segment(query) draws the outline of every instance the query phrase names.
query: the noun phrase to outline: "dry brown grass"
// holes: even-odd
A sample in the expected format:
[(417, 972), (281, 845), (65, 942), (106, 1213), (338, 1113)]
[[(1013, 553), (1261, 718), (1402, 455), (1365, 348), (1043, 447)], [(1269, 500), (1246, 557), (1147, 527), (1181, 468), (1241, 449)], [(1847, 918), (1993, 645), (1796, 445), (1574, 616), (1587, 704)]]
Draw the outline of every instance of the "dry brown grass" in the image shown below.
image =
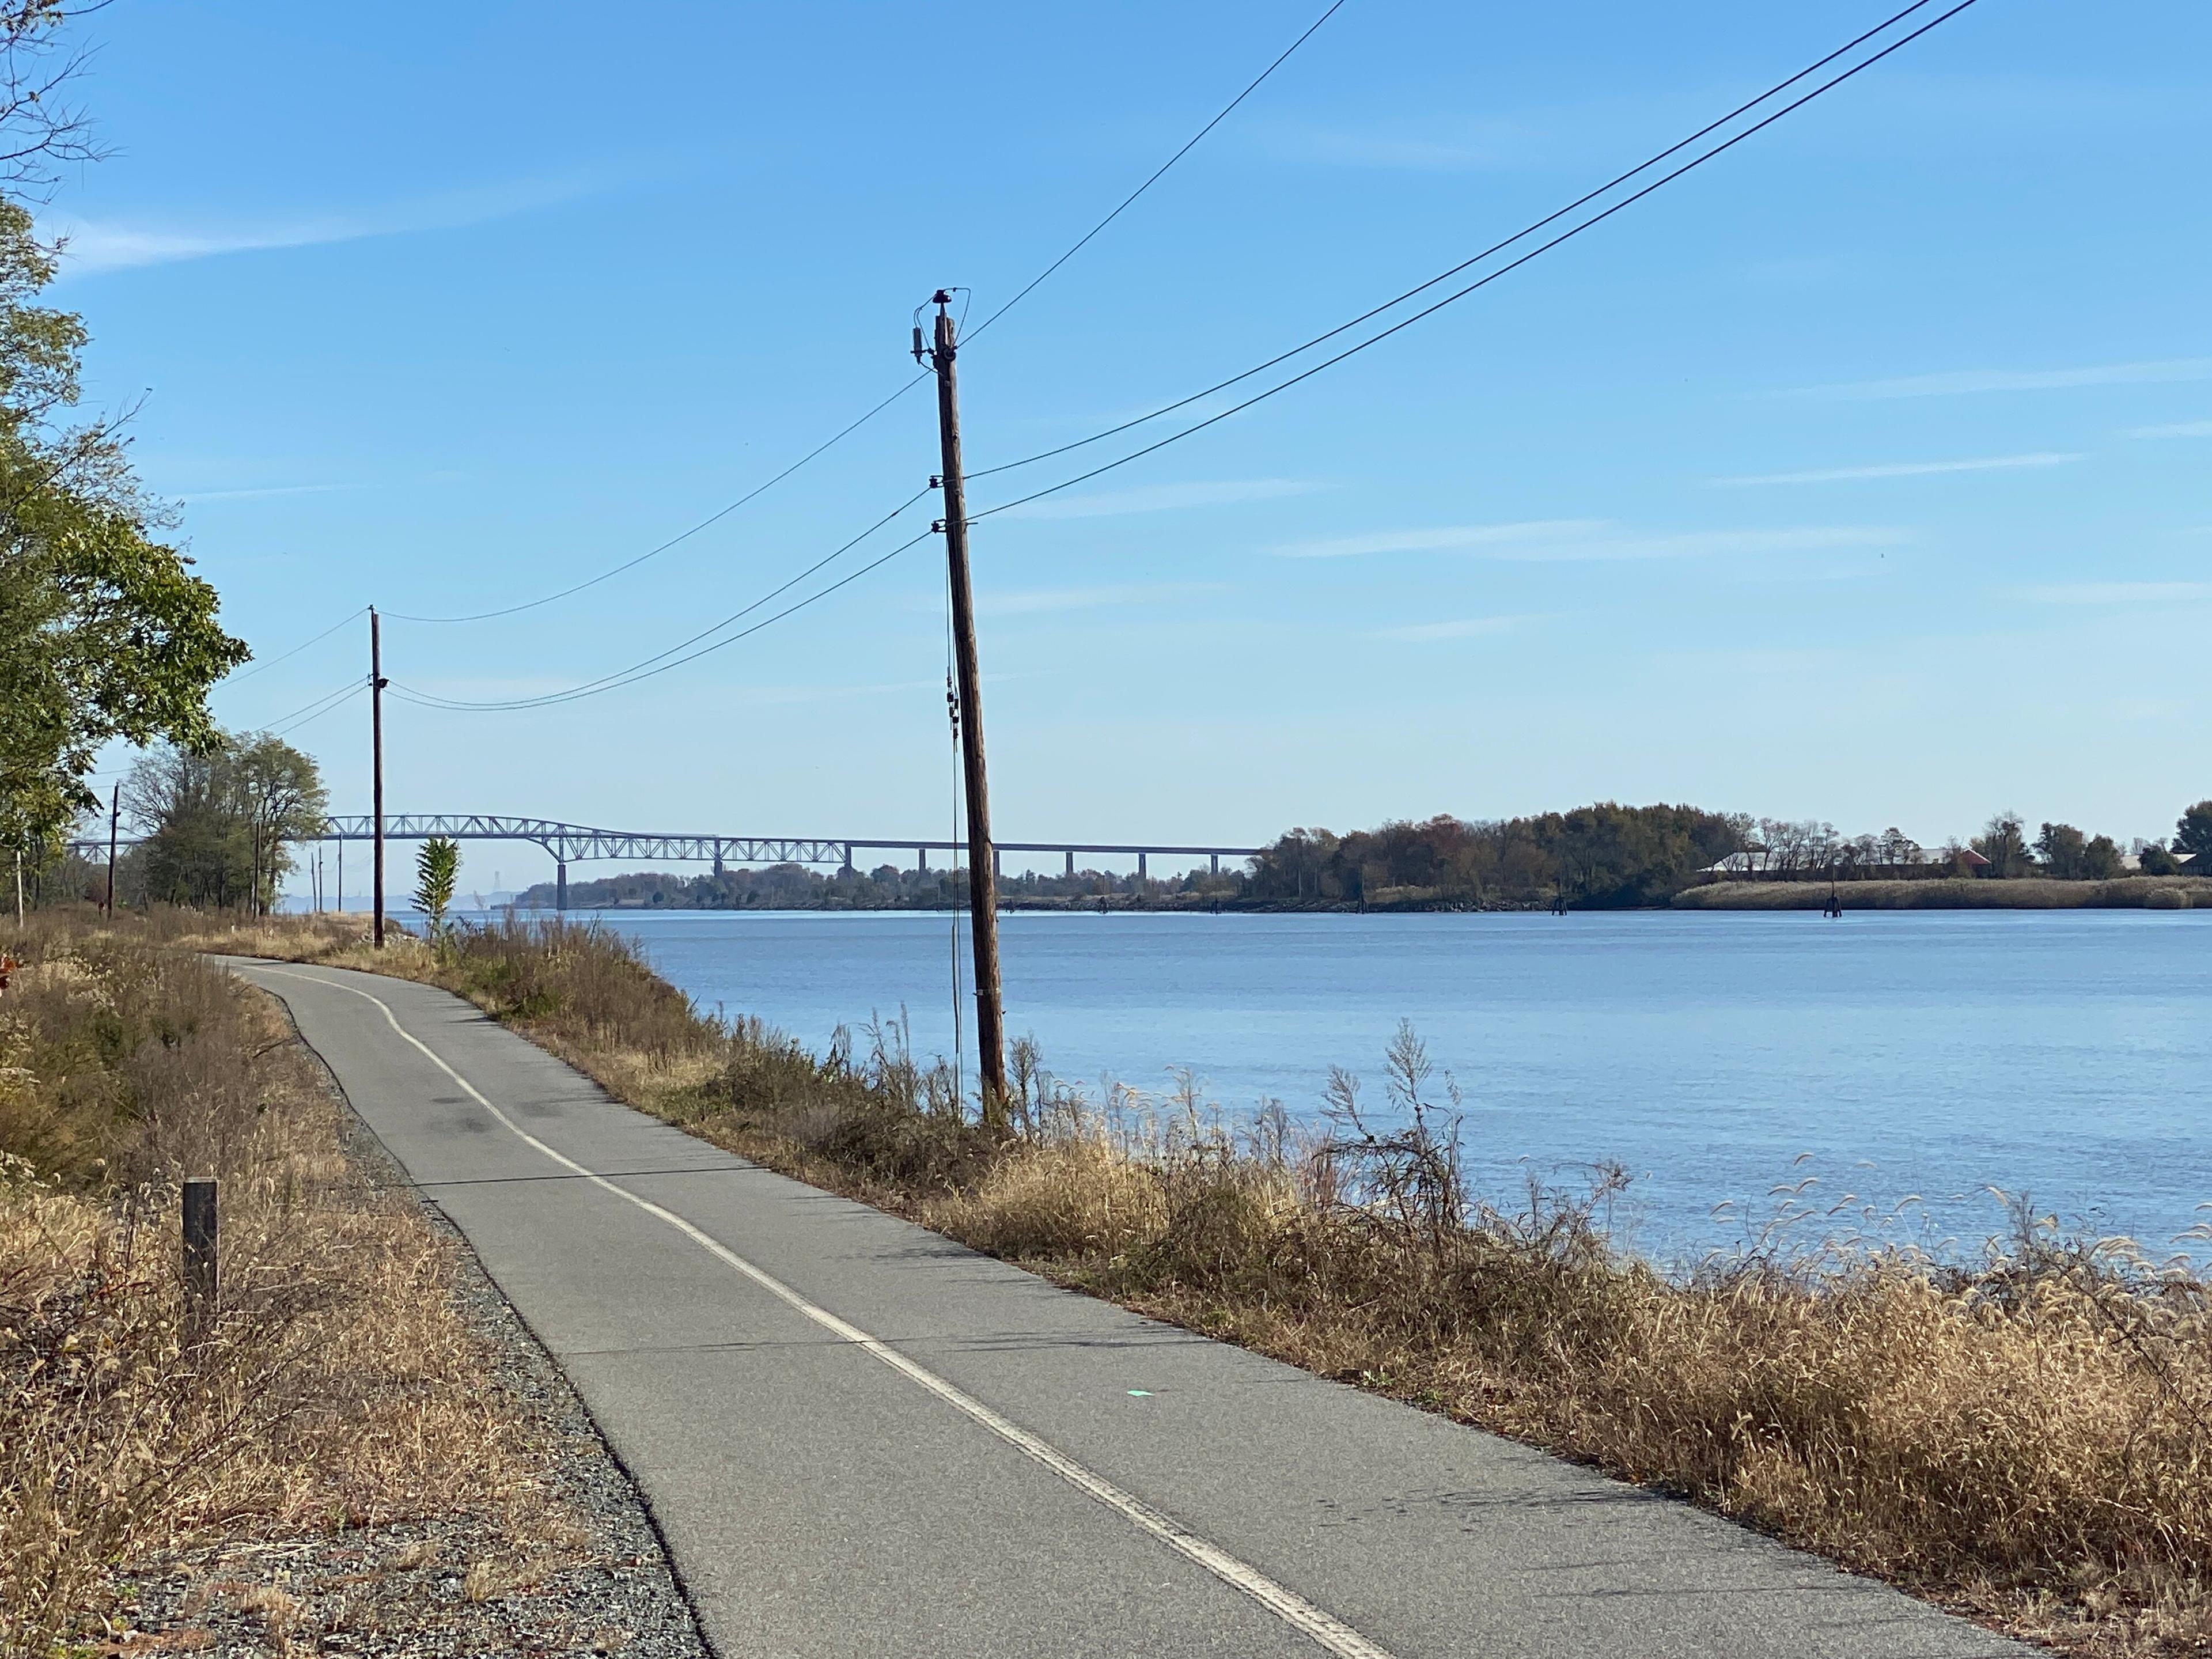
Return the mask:
[[(2201, 878), (2138, 876), (2105, 881), (2059, 880), (2045, 878), (1851, 880), (1841, 883), (1838, 889), (1846, 909), (1984, 909), (2145, 908), (2163, 910), (2212, 908), (2212, 882)], [(1692, 887), (1674, 896), (1675, 908), (1709, 910), (1819, 910), (1829, 903), (1830, 886), (1826, 880), (1807, 881), (1723, 881)]]
[[(270, 955), (316, 951), (451, 985), (580, 1065), (628, 1101), (799, 1177), (865, 1198), (1097, 1295), (1667, 1489), (1999, 1625), (2089, 1655), (2212, 1652), (2212, 1288), (2151, 1266), (2122, 1241), (2068, 1240), (2029, 1216), (1982, 1259), (1946, 1265), (1880, 1244), (1787, 1255), (1778, 1246), (1678, 1279), (1612, 1249), (1597, 1222), (1610, 1182), (1585, 1194), (1534, 1193), (1507, 1210), (1466, 1190), (1447, 1108), (1430, 1101), (1425, 1059), (1408, 1031), (1389, 1058), (1389, 1129), (1375, 1128), (1340, 1085), (1335, 1130), (1301, 1143), (1277, 1115), (1236, 1138), (1212, 1123), (1191, 1091), (1158, 1111), (1094, 1106), (1056, 1087), (1021, 1050), (1013, 1140), (988, 1141), (892, 1030), (818, 1058), (751, 1024), (727, 1029), (692, 1012), (616, 936), (561, 924), (473, 935), (445, 955), (410, 946), (374, 963), (307, 935), (257, 940)], [(624, 1041), (633, 1008), (647, 1042)]]
[[(548, 1539), (563, 1533), (507, 1412), (487, 1383), (485, 1357), (447, 1295), (454, 1251), (410, 1205), (373, 1187), (342, 1151), (339, 1109), (272, 1004), (214, 968), (78, 922), (49, 921), (6, 942), (27, 963), (0, 1002), (0, 1652), (43, 1653), (71, 1632), (98, 1628), (117, 1566), (210, 1538), (289, 1535), (489, 1508), (518, 1539)], [(187, 1311), (178, 1266), (179, 1181), (205, 1173), (222, 1181), (222, 1293), (212, 1319)]]

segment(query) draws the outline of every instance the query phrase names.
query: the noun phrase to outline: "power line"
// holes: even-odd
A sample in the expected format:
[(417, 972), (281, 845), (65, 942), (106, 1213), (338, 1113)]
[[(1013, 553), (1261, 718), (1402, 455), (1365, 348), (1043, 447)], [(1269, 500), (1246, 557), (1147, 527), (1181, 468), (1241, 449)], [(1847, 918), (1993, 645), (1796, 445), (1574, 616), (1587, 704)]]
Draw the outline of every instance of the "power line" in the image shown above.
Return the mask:
[(428, 624), (465, 623), (514, 615), (562, 599), (623, 574), (672, 548), (715, 524), (787, 478), (886, 410), (915, 386), (931, 377), (925, 372), (903, 383), (898, 389), (832, 436), (744, 495), (668, 540), (625, 562), (561, 591), (511, 606), (471, 614), (439, 617), (385, 612), (388, 619)]
[(301, 724), (343, 702), (349, 696), (364, 689), (367, 684), (366, 678), (357, 677), (258, 728), (276, 736), (297, 724)]
[(938, 532), (933, 529), (923, 532), (815, 593), (734, 635), (672, 660), (613, 684), (553, 694), (539, 699), (504, 703), (471, 704), (437, 700), (395, 684), (390, 689), (422, 706), (471, 712), (550, 706), (618, 689), (665, 672), (742, 641), (808, 607), (884, 565)]
[(525, 698), (483, 701), (447, 699), (410, 689), (408, 699), (428, 706), (477, 712), (541, 707), (613, 689), (650, 676), (639, 671), (663, 672), (653, 667), (721, 630), (770, 602), (817, 572), (900, 517), (932, 492), (926, 486), (855, 536), (781, 585), (690, 637), (653, 655), (595, 679), (562, 690)]
[[(478, 612), (447, 616), (385, 612), (388, 619), (428, 625), (459, 624), (504, 617), (552, 604), (621, 575), (700, 533), (790, 477), (884, 411), (930, 375), (926, 372), (915, 376), (827, 440), (736, 500), (657, 546), (585, 580), (532, 600)], [(1044, 283), (1170, 170), (1282, 65), (1346, 3), (1336, 0), (1235, 97), (1106, 216), (1006, 301), (990, 313), (967, 337), (972, 339)], [(260, 666), (270, 666), (328, 636), (366, 611), (365, 606), (300, 646)], [(248, 678), (258, 667), (234, 678)]]
[(1977, 0), (1959, 0), (1951, 9), (1705, 153), (1496, 270), (1371, 336), (1286, 380), (1155, 442), (1086, 471), (973, 514), (970, 523), (1055, 494), (1161, 450), (1273, 397), (1376, 344), (1505, 276), (1698, 167), (1867, 69), (1972, 5)]
[(1484, 261), (1601, 197), (1763, 104), (1936, 1), (1916, 0), (1911, 5), (1727, 113), (1570, 203), (1434, 276), (1279, 355), (1196, 392), (1087, 436), (1012, 461), (969, 471), (970, 479), (1017, 469), (1083, 447), (1132, 429), (1196, 403), (1261, 374), (1348, 331)]
[(266, 659), (244, 672), (228, 677), (222, 683), (224, 686), (234, 685), (286, 660), (326, 638), (366, 613), (368, 607), (362, 606), (316, 635), (276, 657)]
[(335, 711), (368, 689), (368, 682), (363, 678), (325, 705), (275, 728), (268, 735), (283, 737)]
[(1234, 98), (1130, 194), (1029, 283), (991, 313), (971, 331), (962, 329), (963, 344), (972, 341), (1054, 274), (1165, 174), (1267, 79), (1340, 9), (1345, 0), (1336, 0)]
[[(1976, 0), (1960, 0), (1958, 4), (1784, 106), (1634, 192), (1474, 282), (1297, 374), (1200, 422), (1121, 458), (1043, 489), (975, 514), (975, 519), (990, 516), (1070, 488), (1156, 452), (1279, 393), (1408, 327), (1547, 252), (1700, 166), (1877, 63), (1974, 3)], [(690, 646), (708, 637), (804, 580), (913, 505), (921, 495), (916, 495), (870, 529), (743, 610), (685, 641), (630, 667), (581, 685), (538, 697), (487, 702), (467, 702), (410, 690), (410, 700), (427, 706), (464, 710), (493, 710), (544, 707), (620, 688), (657, 675), (745, 638), (812, 604), (872, 571), (926, 538), (918, 537), (807, 599), (727, 639), (679, 656)], [(1918, 0), (1882, 25), (1863, 34), (1739, 109), (1661, 154), (1655, 161), (1664, 159), (1772, 97), (1775, 91), (1791, 86), (1930, 3), (1932, 0)], [(1539, 226), (1554, 222), (1613, 187), (1608, 185), (1540, 222)], [(1621, 176), (1623, 180), (1649, 169), (1650, 161)], [(1408, 293), (1420, 293), (1444, 278), (1439, 276)], [(1480, 255), (1454, 268), (1458, 272), (1487, 255)], [(1499, 246), (1521, 240), (1528, 233), (1524, 231)], [(1248, 379), (1255, 370), (1237, 378)], [(1356, 326), (1361, 319), (1344, 326)], [(1340, 335), (1344, 327), (1331, 332)], [(1390, 309), (1388, 304), (1376, 311)]]

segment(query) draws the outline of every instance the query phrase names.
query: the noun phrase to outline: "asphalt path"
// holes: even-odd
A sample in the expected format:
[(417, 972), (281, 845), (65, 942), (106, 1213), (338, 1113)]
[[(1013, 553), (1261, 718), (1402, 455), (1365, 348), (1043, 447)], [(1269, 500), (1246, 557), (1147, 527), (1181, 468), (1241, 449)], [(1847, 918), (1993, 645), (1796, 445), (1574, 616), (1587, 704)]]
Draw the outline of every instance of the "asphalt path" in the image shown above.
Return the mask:
[(235, 970), (282, 998), (368, 1127), (465, 1237), (493, 1279), (565, 1370), (644, 1496), (715, 1650), (725, 1656), (1791, 1656), (1791, 1659), (1976, 1659), (2032, 1651), (1726, 1522), (1495, 1437), (1068, 1292), (897, 1219), (766, 1171), (613, 1101), (585, 1077), (441, 990), (333, 969), (241, 961)]

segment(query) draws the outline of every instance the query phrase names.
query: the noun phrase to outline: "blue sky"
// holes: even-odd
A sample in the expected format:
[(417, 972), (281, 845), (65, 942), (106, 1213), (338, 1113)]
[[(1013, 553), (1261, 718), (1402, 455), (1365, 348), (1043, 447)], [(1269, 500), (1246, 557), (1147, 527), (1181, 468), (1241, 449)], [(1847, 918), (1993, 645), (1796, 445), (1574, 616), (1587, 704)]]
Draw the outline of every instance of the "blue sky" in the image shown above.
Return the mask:
[[(2201, 204), (2212, 138), (2212, 10), (2179, 0), (2106, 7), (1988, 1), (1645, 203), (1360, 357), (1204, 434), (975, 532), (995, 816), (1005, 837), (1258, 841), (1288, 827), (1664, 798), (1942, 840), (2001, 808), (2149, 836), (2212, 788), (2205, 720), (2212, 585), (2212, 240)], [(85, 25), (101, 46), (85, 92), (117, 154), (64, 185), (47, 219), (75, 250), (58, 295), (91, 325), (89, 392), (103, 408), (139, 400), (134, 452), (241, 633), (269, 659), (363, 606), (444, 615), (531, 599), (648, 550), (730, 502), (901, 385), (912, 309), (937, 284), (967, 284), (984, 311), (1012, 294), (1193, 132), (1321, 11), (1321, 4), (991, 6), (281, 8), (123, 1)], [(1481, 7), (1355, 0), (1129, 212), (962, 356), (969, 463), (981, 468), (1066, 441), (1246, 368), (1463, 258), (1712, 118), (1887, 15), (1873, 4)], [(928, 542), (785, 623), (635, 689), (542, 711), (471, 714), (387, 705), (392, 809), (507, 811), (644, 829), (900, 836), (950, 826), (941, 550)], [(387, 672), (406, 686), (464, 700), (557, 690), (658, 651), (774, 587), (920, 489), (936, 464), (932, 409), (918, 392), (792, 479), (620, 580), (520, 616), (468, 626), (387, 625)], [(226, 724), (263, 726), (363, 672), (363, 623), (216, 692)], [(293, 734), (325, 764), (338, 808), (366, 807), (366, 708), (356, 702)], [(544, 874), (534, 851), (473, 849), (464, 887)], [(1071, 459), (975, 483), (977, 509), (1073, 471)]]

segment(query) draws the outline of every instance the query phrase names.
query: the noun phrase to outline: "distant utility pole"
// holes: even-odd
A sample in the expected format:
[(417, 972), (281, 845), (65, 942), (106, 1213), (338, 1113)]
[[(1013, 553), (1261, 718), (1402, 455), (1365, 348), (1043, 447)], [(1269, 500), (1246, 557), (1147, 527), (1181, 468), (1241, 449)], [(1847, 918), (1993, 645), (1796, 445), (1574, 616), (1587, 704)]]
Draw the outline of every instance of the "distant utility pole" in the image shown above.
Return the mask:
[(110, 837), (105, 908), (106, 916), (112, 922), (114, 915), (115, 879), (119, 812), (119, 781), (113, 785), (112, 793)]
[[(939, 289), (932, 298), (937, 307), (933, 349), (928, 355), (936, 372), (942, 456), (943, 528), (947, 548), (967, 811), (974, 964), (983, 1121), (988, 1128), (1006, 1127), (1006, 1105), (1000, 978), (996, 921), (995, 859), (990, 827), (975, 630), (972, 602), (955, 368), (956, 345), (948, 291)], [(924, 354), (917, 327), (915, 348), (917, 357)]]
[(380, 950), (385, 946), (385, 866), (384, 801), (381, 726), (381, 693), (387, 684), (380, 672), (380, 617), (374, 607), (369, 608), (371, 657), (374, 846), (373, 862), (373, 945)]

